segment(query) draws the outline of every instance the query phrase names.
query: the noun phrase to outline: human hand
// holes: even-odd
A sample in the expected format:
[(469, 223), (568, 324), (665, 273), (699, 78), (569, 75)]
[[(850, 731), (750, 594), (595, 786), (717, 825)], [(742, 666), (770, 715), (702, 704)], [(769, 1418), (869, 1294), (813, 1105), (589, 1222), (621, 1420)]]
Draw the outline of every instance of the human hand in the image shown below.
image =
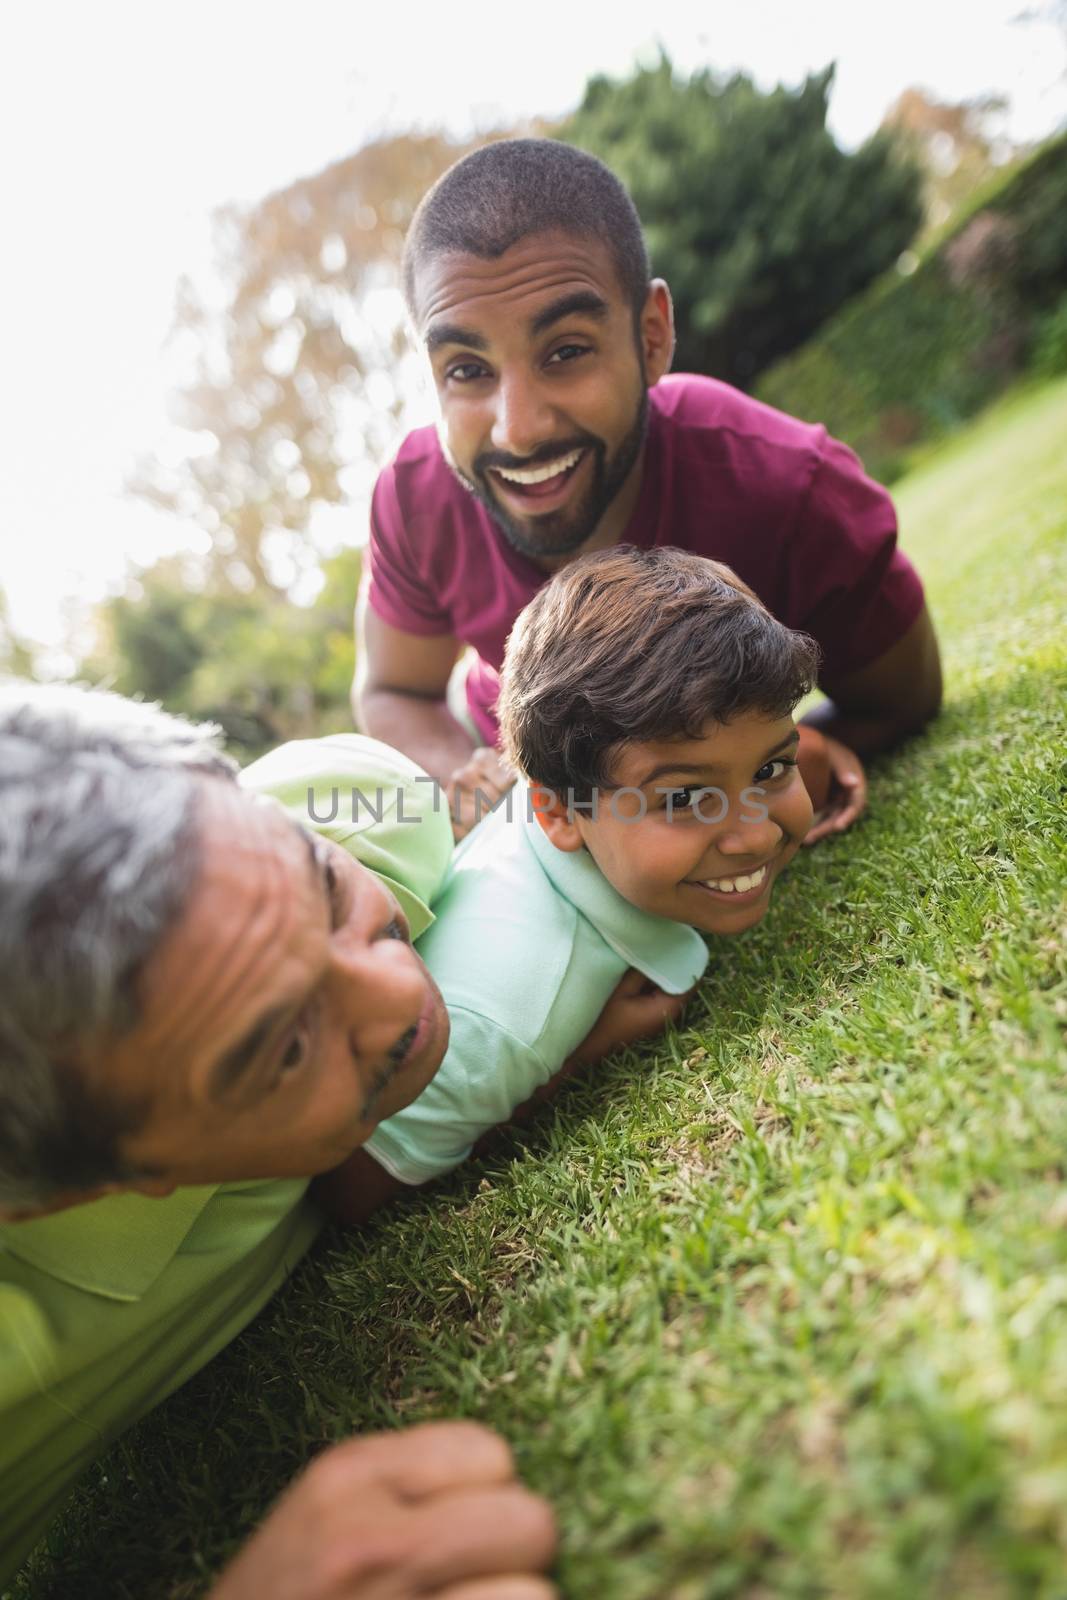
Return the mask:
[(449, 807), (455, 839), (459, 840), (500, 800), (515, 783), (515, 773), (505, 764), (496, 748), (480, 747), (474, 750), (466, 763), (452, 773), (444, 789)]
[(538, 1575), (552, 1562), (556, 1541), (554, 1519), (547, 1503), (518, 1484), (509, 1447), (489, 1429), (469, 1422), (443, 1422), (349, 1441), (324, 1452), (296, 1480), (211, 1591), (208, 1600), (408, 1600), (432, 1596), (439, 1600), (559, 1600), (557, 1587)]
[(859, 757), (849, 747), (828, 736), (823, 736), (830, 767), (830, 788), (826, 805), (817, 813), (811, 828), (803, 841), (807, 847), (831, 834), (843, 832), (851, 826), (867, 807), (867, 783), (865, 771)]
[(624, 975), (610, 996), (592, 1030), (568, 1060), (568, 1065), (590, 1064), (598, 1061), (616, 1049), (656, 1035), (680, 1016), (693, 990), (677, 995), (668, 994), (649, 980), (640, 971), (630, 968)]

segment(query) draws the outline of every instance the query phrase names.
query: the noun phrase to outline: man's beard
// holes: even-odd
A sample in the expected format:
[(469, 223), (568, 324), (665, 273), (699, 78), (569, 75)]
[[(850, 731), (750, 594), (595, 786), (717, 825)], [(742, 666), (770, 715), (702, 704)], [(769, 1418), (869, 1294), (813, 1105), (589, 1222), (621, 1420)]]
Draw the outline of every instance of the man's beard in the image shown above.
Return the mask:
[(592, 457), (592, 481), (588, 491), (577, 506), (518, 520), (498, 501), (491, 486), (489, 467), (505, 464), (488, 452), (477, 458), (470, 478), (444, 453), (460, 483), (481, 503), (512, 548), (525, 557), (536, 560), (566, 556), (580, 549), (590, 538), (640, 458), (647, 429), (649, 405), (647, 388), (642, 385), (639, 404), (633, 425), (609, 462), (603, 441), (588, 433), (551, 446), (549, 451), (523, 459), (521, 463), (508, 460), (506, 464), (526, 467), (546, 464), (580, 449)]

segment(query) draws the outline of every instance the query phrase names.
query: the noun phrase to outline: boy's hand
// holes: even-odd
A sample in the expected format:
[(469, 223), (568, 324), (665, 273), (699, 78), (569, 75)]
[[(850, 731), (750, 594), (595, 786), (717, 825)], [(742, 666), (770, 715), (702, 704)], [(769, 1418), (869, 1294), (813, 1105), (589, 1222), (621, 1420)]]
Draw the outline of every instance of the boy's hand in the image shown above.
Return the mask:
[(865, 809), (867, 802), (867, 783), (865, 771), (859, 757), (847, 746), (829, 736), (823, 736), (830, 767), (830, 788), (826, 805), (817, 813), (812, 827), (803, 842), (808, 846), (831, 834), (846, 831)]
[(515, 774), (503, 761), (498, 751), (490, 747), (479, 747), (473, 751), (468, 761), (453, 772), (444, 789), (452, 821), (454, 837), (458, 842), (500, 800), (515, 783)]
[(595, 1063), (616, 1049), (656, 1035), (680, 1016), (693, 991), (673, 996), (659, 988), (636, 969), (629, 969), (613, 991), (592, 1030), (568, 1060), (567, 1066)]
[(539, 1575), (552, 1561), (557, 1537), (549, 1505), (518, 1484), (509, 1448), (497, 1435), (472, 1422), (433, 1423), (347, 1442), (324, 1452), (295, 1482), (211, 1591), (209, 1600), (408, 1600), (431, 1595), (440, 1600), (554, 1600), (558, 1589)]

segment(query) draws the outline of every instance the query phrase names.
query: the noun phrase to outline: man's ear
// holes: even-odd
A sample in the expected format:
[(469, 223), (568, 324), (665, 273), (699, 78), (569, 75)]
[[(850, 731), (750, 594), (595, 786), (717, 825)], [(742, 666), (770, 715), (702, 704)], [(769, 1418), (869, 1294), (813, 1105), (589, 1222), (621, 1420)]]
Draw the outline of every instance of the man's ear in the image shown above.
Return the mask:
[(675, 340), (673, 309), (669, 288), (664, 279), (652, 279), (639, 320), (639, 339), (647, 386), (651, 387), (669, 371), (673, 357)]
[(546, 836), (556, 849), (567, 852), (575, 852), (584, 848), (584, 841), (575, 818), (566, 805), (552, 791), (532, 786), (531, 791), (531, 803), (534, 814)]

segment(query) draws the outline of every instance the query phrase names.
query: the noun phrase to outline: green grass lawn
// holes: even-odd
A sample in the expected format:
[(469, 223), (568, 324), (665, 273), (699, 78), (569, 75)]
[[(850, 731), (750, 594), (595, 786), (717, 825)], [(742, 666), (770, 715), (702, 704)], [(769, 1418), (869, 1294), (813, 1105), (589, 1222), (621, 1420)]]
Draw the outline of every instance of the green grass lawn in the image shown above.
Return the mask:
[(348, 1431), (463, 1414), (495, 1425), (513, 1442), (526, 1480), (552, 1498), (563, 1524), (559, 1582), (570, 1600), (970, 1597), (1067, 1596), (1067, 1001), (1064, 808), (1067, 785), (1067, 381), (1004, 402), (897, 488), (904, 543), (922, 569), (946, 653), (947, 707), (935, 728), (873, 771), (870, 817), (852, 833), (800, 856), (763, 927), (717, 946), (689, 1028), (655, 1051), (624, 1055), (572, 1090), (525, 1134), (503, 1137), (491, 1156), (357, 1236), (331, 1235), (243, 1337), (105, 1459), (75, 1499), (16, 1595), (51, 1600), (192, 1596), (311, 1452)]

